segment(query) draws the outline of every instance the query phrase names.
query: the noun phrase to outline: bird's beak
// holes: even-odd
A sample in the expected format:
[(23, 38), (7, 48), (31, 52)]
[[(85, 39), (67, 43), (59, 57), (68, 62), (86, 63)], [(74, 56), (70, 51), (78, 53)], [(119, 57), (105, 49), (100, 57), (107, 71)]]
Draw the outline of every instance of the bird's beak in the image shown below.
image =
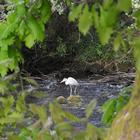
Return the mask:
[(59, 83), (63, 83), (64, 81), (63, 80)]

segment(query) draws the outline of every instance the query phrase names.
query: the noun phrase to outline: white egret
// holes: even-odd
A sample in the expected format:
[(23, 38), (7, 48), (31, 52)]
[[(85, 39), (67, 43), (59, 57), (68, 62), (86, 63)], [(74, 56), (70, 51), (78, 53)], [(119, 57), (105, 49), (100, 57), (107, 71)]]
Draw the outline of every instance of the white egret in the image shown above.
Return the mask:
[(65, 83), (65, 85), (69, 85), (70, 87), (70, 96), (72, 96), (72, 87), (75, 87), (74, 92), (76, 96), (77, 88), (79, 85), (79, 84), (76, 79), (75, 79), (71, 77), (67, 77), (69, 78), (64, 78), (60, 83), (66, 82)]

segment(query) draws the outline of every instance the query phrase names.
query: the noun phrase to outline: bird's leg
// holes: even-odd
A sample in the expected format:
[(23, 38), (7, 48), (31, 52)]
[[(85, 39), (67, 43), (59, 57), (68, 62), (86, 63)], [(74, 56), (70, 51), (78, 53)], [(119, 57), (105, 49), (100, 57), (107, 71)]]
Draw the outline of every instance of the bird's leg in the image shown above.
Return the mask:
[(75, 86), (74, 94), (76, 95), (77, 90), (77, 86)]
[(72, 96), (72, 86), (70, 84), (70, 96)]

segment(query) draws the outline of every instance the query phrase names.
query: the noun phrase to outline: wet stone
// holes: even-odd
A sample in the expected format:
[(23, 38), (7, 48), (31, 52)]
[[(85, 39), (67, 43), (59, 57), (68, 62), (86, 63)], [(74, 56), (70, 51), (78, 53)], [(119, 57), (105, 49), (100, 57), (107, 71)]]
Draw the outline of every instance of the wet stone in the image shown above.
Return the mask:
[(82, 103), (82, 97), (78, 95), (77, 96), (71, 95), (73, 96), (70, 96), (67, 98), (68, 104), (76, 106), (80, 106)]
[(67, 102), (66, 98), (63, 96), (59, 96), (55, 99), (59, 102), (58, 103), (62, 104), (66, 104)]

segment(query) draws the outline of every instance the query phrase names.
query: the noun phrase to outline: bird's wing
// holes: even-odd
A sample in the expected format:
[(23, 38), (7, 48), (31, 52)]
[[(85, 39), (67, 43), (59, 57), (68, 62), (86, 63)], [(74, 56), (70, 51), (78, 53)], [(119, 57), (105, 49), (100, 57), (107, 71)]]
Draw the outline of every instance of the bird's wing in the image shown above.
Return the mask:
[(68, 83), (71, 85), (79, 85), (78, 81), (72, 77), (69, 77), (68, 79)]

